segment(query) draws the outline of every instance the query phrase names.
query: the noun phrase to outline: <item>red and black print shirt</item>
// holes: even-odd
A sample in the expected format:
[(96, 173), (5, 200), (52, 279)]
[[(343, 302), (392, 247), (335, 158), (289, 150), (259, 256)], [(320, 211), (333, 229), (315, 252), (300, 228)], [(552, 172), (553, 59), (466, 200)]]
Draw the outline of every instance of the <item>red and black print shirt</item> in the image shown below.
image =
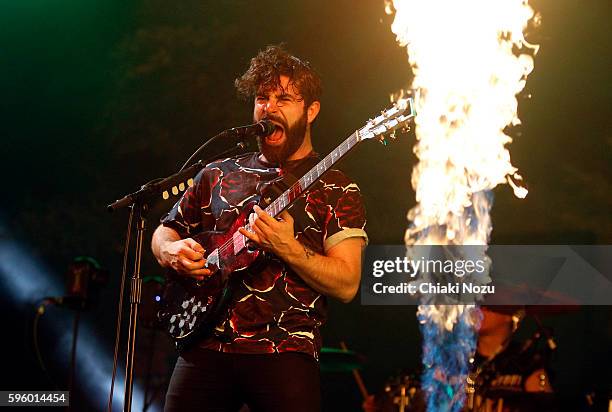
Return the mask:
[[(318, 358), (321, 342), (319, 328), (326, 320), (326, 297), (309, 287), (288, 265), (271, 253), (264, 253), (264, 263), (242, 273), (225, 314), (215, 329), (215, 335), (204, 340), (199, 346), (224, 352), (245, 353), (273, 353), (295, 351), (308, 353)], [(261, 161), (258, 152), (211, 163), (195, 177), (194, 183), (161, 221), (163, 225), (176, 230), (182, 238), (191, 237), (199, 232), (211, 230), (224, 231), (229, 228), (243, 206), (253, 200), (258, 201), (273, 189), (300, 177), (319, 161), (315, 155), (286, 164), (282, 169)], [(364, 230), (366, 219), (359, 188), (340, 171), (332, 169), (328, 171), (288, 209), (293, 218), (296, 239), (316, 252), (321, 254), (344, 239), (351, 237), (368, 238)]]

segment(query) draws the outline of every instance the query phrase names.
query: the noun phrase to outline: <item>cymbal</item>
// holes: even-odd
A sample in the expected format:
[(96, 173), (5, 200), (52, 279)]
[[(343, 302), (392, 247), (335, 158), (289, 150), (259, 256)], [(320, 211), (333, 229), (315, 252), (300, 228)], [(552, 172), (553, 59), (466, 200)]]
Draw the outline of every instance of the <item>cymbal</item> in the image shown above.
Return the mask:
[(490, 305), (484, 304), (482, 308), (490, 311), (509, 315), (513, 315), (520, 310), (524, 310), (526, 315), (545, 316), (549, 316), (565, 314), (579, 311), (582, 306), (576, 305), (499, 305)]
[(530, 306), (526, 306), (525, 309), (528, 314), (540, 316), (557, 315), (578, 311), (581, 307), (578, 305), (540, 305), (536, 306), (532, 305)]
[(511, 314), (523, 308), (528, 314), (539, 315), (554, 315), (578, 310), (580, 306), (578, 302), (573, 298), (557, 291), (545, 290), (539, 289), (526, 284), (496, 284), (496, 293), (486, 297), (482, 305), (490, 310), (498, 312)]
[(354, 370), (359, 369), (362, 367), (365, 360), (364, 356), (356, 352), (349, 350), (344, 350), (339, 348), (327, 347), (322, 347), (320, 355), (320, 364), (321, 372), (350, 372)]

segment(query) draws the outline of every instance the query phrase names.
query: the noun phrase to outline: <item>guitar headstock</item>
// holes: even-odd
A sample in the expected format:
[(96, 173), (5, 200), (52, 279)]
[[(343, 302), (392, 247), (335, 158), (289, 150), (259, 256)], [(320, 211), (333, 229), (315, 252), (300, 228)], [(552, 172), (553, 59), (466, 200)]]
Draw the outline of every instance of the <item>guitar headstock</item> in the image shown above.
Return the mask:
[(389, 134), (394, 138), (395, 132), (400, 129), (408, 128), (407, 123), (416, 116), (414, 105), (414, 101), (412, 97), (403, 97), (398, 99), (389, 109), (382, 111), (380, 115), (368, 121), (362, 128), (358, 130), (358, 137), (360, 141), (368, 139), (378, 139), (381, 143), (386, 144), (385, 136)]

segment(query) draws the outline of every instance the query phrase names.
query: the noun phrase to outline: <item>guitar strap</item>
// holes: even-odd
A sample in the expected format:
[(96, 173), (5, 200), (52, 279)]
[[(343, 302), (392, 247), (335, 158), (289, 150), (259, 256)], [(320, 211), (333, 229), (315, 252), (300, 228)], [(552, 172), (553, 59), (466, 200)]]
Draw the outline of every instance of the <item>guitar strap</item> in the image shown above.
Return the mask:
[(321, 160), (319, 155), (313, 151), (306, 157), (296, 161), (290, 162), (284, 167), (282, 167), (281, 175), (277, 178), (264, 183), (257, 189), (261, 197), (260, 206), (265, 207), (277, 198), (302, 177)]
[[(317, 153), (313, 151), (307, 157), (290, 163), (283, 168), (280, 176), (258, 186), (257, 191), (260, 196), (260, 207), (264, 208), (281, 195), (290, 187), (302, 177), (320, 161), (320, 157)], [(269, 258), (268, 254), (264, 252), (257, 258), (247, 270), (252, 273), (256, 273), (266, 265)]]

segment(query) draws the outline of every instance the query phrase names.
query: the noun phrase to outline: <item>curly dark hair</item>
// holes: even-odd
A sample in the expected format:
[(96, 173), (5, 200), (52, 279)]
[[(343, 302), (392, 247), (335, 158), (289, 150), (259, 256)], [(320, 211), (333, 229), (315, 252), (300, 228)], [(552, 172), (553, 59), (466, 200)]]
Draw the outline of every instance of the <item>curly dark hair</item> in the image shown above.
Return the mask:
[(235, 80), (235, 86), (239, 94), (246, 99), (255, 96), (260, 90), (271, 91), (280, 87), (280, 75), (286, 75), (305, 101), (305, 107), (309, 107), (312, 102), (319, 101), (322, 91), (320, 78), (308, 62), (301, 60), (287, 52), (283, 45), (268, 45), (265, 50), (261, 50), (255, 57), (251, 59), (249, 68), (243, 75)]

